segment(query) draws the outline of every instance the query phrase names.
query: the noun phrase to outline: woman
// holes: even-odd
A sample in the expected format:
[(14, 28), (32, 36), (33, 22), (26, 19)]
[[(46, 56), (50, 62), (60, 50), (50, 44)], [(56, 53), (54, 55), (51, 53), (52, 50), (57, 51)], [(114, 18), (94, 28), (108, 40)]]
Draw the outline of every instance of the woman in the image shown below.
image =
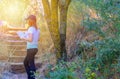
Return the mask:
[(34, 60), (35, 56), (38, 51), (38, 40), (40, 35), (40, 31), (39, 31), (37, 26), (36, 23), (36, 16), (32, 15), (31, 15), (26, 19), (29, 27), (28, 26), (27, 35), (26, 39), (25, 37), (21, 39), (25, 39), (23, 40), (27, 41), (27, 54), (24, 60), (24, 66), (28, 76), (28, 79), (35, 79), (35, 75), (34, 74), (36, 71)]

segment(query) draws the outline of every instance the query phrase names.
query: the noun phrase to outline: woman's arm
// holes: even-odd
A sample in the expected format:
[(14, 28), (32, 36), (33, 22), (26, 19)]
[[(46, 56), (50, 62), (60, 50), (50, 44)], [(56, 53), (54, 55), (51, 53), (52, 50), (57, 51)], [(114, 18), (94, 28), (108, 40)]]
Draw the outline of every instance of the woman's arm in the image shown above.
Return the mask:
[(30, 42), (32, 42), (33, 38), (33, 34), (32, 33), (28, 33), (28, 37), (26, 38), (21, 38), (24, 40)]

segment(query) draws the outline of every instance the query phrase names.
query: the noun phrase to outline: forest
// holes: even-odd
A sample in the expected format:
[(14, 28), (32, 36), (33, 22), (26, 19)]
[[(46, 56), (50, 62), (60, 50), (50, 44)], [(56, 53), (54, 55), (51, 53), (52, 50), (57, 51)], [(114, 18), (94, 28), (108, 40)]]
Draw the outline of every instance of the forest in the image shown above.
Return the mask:
[[(3, 3), (10, 5), (14, 5), (11, 3), (6, 2), (10, 0), (1, 0), (0, 3), (0, 11), (2, 16), (0, 16), (0, 20), (6, 20), (11, 25), (16, 28), (21, 27), (19, 26), (24, 27), (24, 19), (27, 15), (31, 14), (35, 14), (37, 17), (38, 21), (37, 23), (41, 32), (41, 34), (39, 44), (39, 51), (40, 57), (39, 55), (38, 61), (43, 65), (37, 70), (41, 71), (35, 73), (37, 79), (120, 79), (120, 25), (120, 1), (118, 0), (20, 0), (22, 1), (17, 0), (15, 1), (17, 2), (21, 5), (19, 10), (15, 9), (14, 10), (18, 11), (17, 13), (16, 15), (9, 9), (7, 10), (11, 11), (11, 15), (7, 16), (7, 14), (5, 10), (6, 8)], [(2, 45), (0, 43), (0, 53), (2, 54), (4, 50), (3, 49)], [(5, 79), (2, 76), (3, 75), (1, 71), (0, 72), (1, 74), (1, 79)], [(15, 0), (11, 0), (11, 2), (14, 2)], [(17, 14), (19, 15), (19, 17), (14, 17), (18, 15)], [(1, 41), (2, 39), (0, 34), (0, 36)], [(20, 11), (22, 12), (18, 13)]]

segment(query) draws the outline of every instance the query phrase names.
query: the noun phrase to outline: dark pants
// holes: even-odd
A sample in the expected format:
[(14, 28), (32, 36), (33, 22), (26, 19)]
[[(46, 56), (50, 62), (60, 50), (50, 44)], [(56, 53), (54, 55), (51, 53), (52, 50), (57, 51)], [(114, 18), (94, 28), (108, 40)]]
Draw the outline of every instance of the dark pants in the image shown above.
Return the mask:
[(24, 60), (24, 66), (28, 76), (28, 79), (35, 79), (35, 75), (34, 74), (36, 71), (35, 63), (34, 62), (35, 56), (38, 51), (38, 49), (37, 48), (33, 48), (31, 49), (27, 49), (27, 54)]

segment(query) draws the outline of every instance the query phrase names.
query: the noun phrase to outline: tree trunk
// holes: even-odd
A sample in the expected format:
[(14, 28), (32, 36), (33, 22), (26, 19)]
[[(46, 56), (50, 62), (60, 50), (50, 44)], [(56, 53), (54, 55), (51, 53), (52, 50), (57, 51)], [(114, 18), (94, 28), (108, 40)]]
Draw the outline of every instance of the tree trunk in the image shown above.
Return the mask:
[(68, 60), (67, 59), (66, 45), (66, 35), (67, 21), (67, 17), (68, 7), (71, 1), (72, 0), (60, 0), (59, 2), (60, 16), (60, 31), (61, 45), (60, 43), (61, 47), (61, 56), (64, 61)]
[(44, 11), (44, 15), (49, 29), (51, 32), (50, 28), (51, 24), (51, 12), (50, 5), (48, 0), (42, 0)]
[(51, 3), (51, 7), (49, 1), (47, 0), (42, 0), (43, 5), (44, 9), (45, 18), (47, 22), (47, 23), (50, 33), (52, 39), (56, 50), (55, 51), (57, 60), (58, 59), (62, 58), (61, 57), (61, 56), (60, 53), (61, 55), (60, 42), (60, 36), (59, 32), (58, 19), (58, 0), (52, 0)]
[[(71, 1), (72, 0), (51, 0), (51, 4), (50, 5), (49, 0), (42, 0), (43, 5), (44, 9), (45, 18), (47, 22), (48, 27), (51, 35), (51, 37), (53, 41), (56, 51), (55, 54), (56, 52), (56, 56), (57, 60), (61, 59), (62, 57), (65, 61), (67, 58), (66, 48), (65, 44), (66, 46), (65, 42), (66, 38), (66, 34), (67, 18), (67, 12), (69, 4)], [(60, 21), (58, 21), (58, 7), (59, 5), (60, 9)], [(60, 4), (58, 5), (58, 1)], [(59, 24), (60, 22), (60, 26), (59, 28)]]
[(58, 18), (58, 0), (52, 0), (51, 3), (51, 21), (52, 19), (51, 23), (52, 27), (51, 25), (52, 31), (51, 35), (52, 34), (54, 36), (53, 39), (56, 50), (56, 55), (57, 59), (60, 59), (61, 58), (61, 54), (60, 43), (60, 36), (59, 31)]

